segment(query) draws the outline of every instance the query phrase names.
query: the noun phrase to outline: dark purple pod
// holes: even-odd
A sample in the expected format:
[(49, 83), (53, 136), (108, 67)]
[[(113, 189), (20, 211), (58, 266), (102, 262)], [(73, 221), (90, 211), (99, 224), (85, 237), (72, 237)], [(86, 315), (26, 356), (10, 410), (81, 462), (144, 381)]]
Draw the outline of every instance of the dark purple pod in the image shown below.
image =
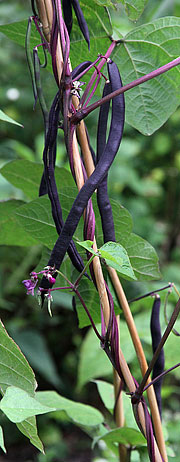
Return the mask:
[(71, 0), (62, 0), (62, 4), (64, 16), (64, 20), (68, 31), (69, 36), (70, 35), (72, 27), (72, 9)]
[(88, 46), (89, 50), (90, 48), (90, 43), (89, 32), (87, 24), (82, 11), (80, 7), (79, 2), (78, 0), (70, 0), (72, 1), (72, 5), (74, 9), (79, 25), (79, 26), (84, 37), (87, 42)]
[[(52, 214), (56, 228), (58, 234), (60, 234), (64, 223), (62, 215), (62, 211), (59, 199), (54, 173), (56, 157), (56, 145), (58, 126), (60, 108), (59, 99), (59, 91), (55, 97), (53, 101), (49, 115), (49, 126), (46, 137), (44, 152), (43, 151), (44, 171), (43, 176), (41, 182), (39, 194), (40, 195), (47, 193), (51, 202)], [(80, 272), (83, 270), (84, 266), (83, 261), (77, 250), (73, 241), (71, 240), (67, 250), (70, 258), (72, 262), (76, 269)]]
[[(108, 194), (108, 186), (107, 188), (108, 175), (106, 175), (102, 182), (97, 190), (97, 199), (98, 207), (100, 212), (103, 232), (104, 238), (104, 242), (115, 241), (115, 232), (113, 218), (112, 210)], [(106, 146), (107, 127), (109, 110), (110, 108), (110, 102), (106, 103), (100, 107), (98, 124), (97, 139), (97, 161), (100, 159)], [(108, 64), (108, 70), (109, 78), (110, 82), (105, 84), (103, 93), (103, 97), (111, 93), (113, 89), (117, 87), (117, 83), (119, 80), (119, 89), (122, 85), (121, 78), (117, 67), (114, 62), (113, 70), (111, 65)]]
[(92, 63), (92, 61), (86, 61), (81, 63), (73, 69), (71, 73), (72, 79), (74, 79), (90, 66)]
[[(93, 193), (99, 186), (104, 178), (107, 174), (117, 152), (122, 138), (124, 123), (125, 112), (124, 97), (123, 95), (119, 95), (112, 99), (112, 109), (110, 130), (106, 145), (93, 173), (88, 179), (78, 194), (75, 200), (60, 234), (52, 251), (48, 265), (54, 266), (58, 269), (60, 267), (66, 251), (77, 227), (81, 216), (89, 200)], [(116, 71), (116, 65), (111, 61), (112, 71)], [(119, 78), (116, 87), (115, 84), (113, 90), (119, 89)], [(72, 139), (69, 139), (69, 144), (72, 144)], [(44, 287), (42, 280), (41, 287)], [(73, 135), (73, 129), (72, 131), (72, 137)]]
[[(152, 345), (153, 354), (154, 354), (161, 340), (162, 335), (161, 337), (160, 315), (160, 307), (161, 303), (160, 298), (157, 294), (153, 304), (151, 318), (151, 326), (150, 324), (151, 329)], [(164, 353), (163, 349), (162, 349), (155, 364), (153, 369), (152, 380), (154, 379), (161, 374), (164, 370), (164, 364), (165, 362)], [(154, 388), (156, 396), (158, 406), (160, 414), (161, 416), (161, 410), (162, 406), (161, 401), (161, 390), (163, 378), (161, 378), (154, 384)]]

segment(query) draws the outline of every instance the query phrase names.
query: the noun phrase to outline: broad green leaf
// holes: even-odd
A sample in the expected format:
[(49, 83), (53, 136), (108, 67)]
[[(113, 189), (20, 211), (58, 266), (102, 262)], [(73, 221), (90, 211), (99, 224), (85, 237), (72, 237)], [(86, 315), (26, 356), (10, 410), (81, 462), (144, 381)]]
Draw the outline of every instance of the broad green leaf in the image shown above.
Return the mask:
[[(16, 43), (21, 46), (25, 47), (25, 41), (26, 33), (28, 22), (28, 20), (21, 20), (23, 21), (15, 22), (3, 25), (0, 26), (0, 32), (1, 32)], [(42, 41), (37, 31), (33, 21), (32, 20), (31, 37), (30, 44), (32, 52), (35, 46), (39, 45)], [(38, 47), (38, 52), (39, 58), (41, 62), (44, 62), (44, 52), (42, 51), (42, 47)], [(49, 59), (47, 65), (46, 69), (50, 71), (52, 71), (52, 67)]]
[(4, 453), (6, 453), (7, 452), (5, 447), (4, 442), (3, 430), (1, 426), (0, 427), (0, 446)]
[(38, 437), (36, 421), (36, 416), (35, 418), (34, 416), (27, 419), (20, 423), (17, 423), (16, 425), (19, 430), (24, 434), (37, 449), (43, 453), (44, 453), (44, 449), (41, 441), (39, 437)]
[(14, 386), (19, 387), (23, 390), (30, 394), (30, 396), (34, 396), (35, 389), (37, 384), (35, 378), (34, 373), (28, 363), (26, 359), (19, 348), (8, 334), (3, 325), (0, 321), (0, 354), (1, 358), (0, 367), (0, 386), (4, 394), (7, 387), (10, 386)]
[(17, 387), (11, 386), (7, 388), (7, 389), (0, 403), (0, 408), (4, 413), (12, 422), (17, 423), (21, 422), (28, 418), (33, 416), (50, 412), (56, 410), (50, 406), (41, 404), (37, 399), (31, 396), (25, 391)]
[(0, 111), (0, 120), (10, 123), (15, 124), (21, 127), (22, 127), (24, 126), (14, 120), (6, 114), (1, 110)]
[(145, 240), (133, 233), (131, 233), (125, 237), (123, 236), (121, 240), (122, 245), (124, 246), (128, 254), (132, 267), (134, 271), (135, 275), (139, 281), (152, 280), (161, 279), (161, 274), (159, 269), (158, 260), (158, 256), (154, 248)]
[(81, 425), (90, 426), (94, 426), (98, 425), (103, 422), (104, 419), (101, 413), (96, 409), (88, 405), (76, 402), (63, 397), (54, 391), (47, 391), (43, 392), (39, 392), (35, 394), (39, 402), (44, 406), (50, 406), (56, 408), (56, 410), (61, 410), (65, 411), (69, 418), (73, 421)]
[[(0, 386), (4, 395), (8, 386), (18, 387), (27, 392), (33, 398), (37, 384), (35, 378), (34, 373), (26, 359), (22, 353), (20, 349), (8, 334), (3, 325), (0, 321), (0, 353), (1, 357), (0, 370)], [(41, 442), (37, 434), (36, 421), (34, 417), (33, 420), (27, 421), (22, 422), (18, 427), (21, 432), (27, 436), (36, 447), (43, 452), (43, 447)]]
[(145, 438), (140, 432), (140, 431), (133, 429), (135, 428), (124, 427), (123, 428), (115, 429), (108, 432), (103, 436), (98, 439), (99, 440), (101, 439), (108, 442), (115, 443), (127, 444), (131, 446), (146, 446), (147, 442)]
[[(106, 377), (112, 374), (112, 366), (104, 351), (100, 347), (100, 343), (92, 329), (90, 329), (86, 335), (83, 341), (80, 352), (80, 359), (78, 367), (78, 388), (80, 389), (84, 384), (88, 383), (91, 379), (103, 377)], [(100, 324), (98, 327), (100, 330)]]
[[(89, 59), (93, 61), (97, 59), (98, 53), (105, 54), (107, 50), (111, 43), (109, 38), (112, 34), (112, 29), (110, 21), (109, 16), (106, 10), (94, 0), (87, 0), (89, 1), (81, 0), (80, 3), (82, 10), (88, 26), (90, 38), (90, 53), (88, 50), (87, 44), (81, 32), (78, 24), (77, 19), (74, 14), (72, 33), (71, 31), (71, 45), (70, 56), (72, 64), (72, 67), (74, 67), (81, 62)], [(87, 83), (87, 78), (85, 75), (85, 80)]]
[(34, 329), (30, 329), (22, 330), (13, 332), (13, 337), (23, 352), (33, 368), (40, 374), (50, 383), (52, 383), (55, 387), (59, 387), (61, 382), (57, 372), (56, 366), (50, 351), (47, 346), (45, 338), (42, 334)]
[[(131, 232), (133, 225), (132, 218), (128, 211), (120, 205), (115, 201), (111, 200), (115, 229), (115, 233), (117, 241), (126, 249), (131, 265), (133, 269), (134, 273), (138, 280), (152, 280), (159, 279), (161, 276), (159, 269), (158, 261), (158, 257), (156, 252), (154, 248), (145, 240), (139, 236)], [(100, 217), (95, 202), (93, 202), (94, 209), (96, 216), (96, 230), (97, 242), (99, 248), (102, 244), (103, 240), (103, 236)]]
[[(1, 168), (0, 173), (11, 183), (15, 186), (21, 189), (28, 198), (32, 200), (37, 198), (39, 194), (39, 188), (42, 175), (43, 171), (43, 167), (41, 164), (29, 161), (30, 160), (14, 160), (7, 163)], [(63, 182), (63, 186), (73, 186), (74, 182), (71, 175), (68, 171), (63, 168), (56, 167), (55, 173), (57, 185), (61, 185)]]
[[(2, 175), (15, 186), (21, 187), (24, 193), (31, 199), (38, 198), (33, 202), (18, 208), (16, 216), (16, 220), (29, 236), (28, 243), (36, 240), (44, 244), (49, 248), (53, 248), (57, 235), (51, 212), (51, 208), (48, 197), (37, 198), (39, 186), (42, 173), (42, 165), (25, 160), (18, 160), (7, 163), (1, 170)], [(157, 255), (151, 245), (139, 237), (131, 233), (133, 224), (131, 216), (127, 210), (115, 201), (111, 201), (115, 226), (116, 238), (119, 242), (126, 250), (136, 277), (140, 280), (159, 278), (159, 272)], [(73, 185), (73, 181), (71, 175), (66, 169), (56, 167), (56, 175), (57, 185), (59, 185), (60, 199), (64, 219), (65, 219), (72, 205), (74, 199), (77, 193), (77, 189)], [(101, 225), (101, 221), (95, 197), (93, 199), (93, 205), (96, 217), (96, 236), (99, 248), (103, 243), (103, 237)], [(81, 240), (83, 233), (81, 223), (75, 235)], [(12, 235), (11, 230), (7, 223), (6, 233)], [(25, 245), (25, 240), (22, 241), (19, 234), (19, 242)], [(2, 208), (6, 209), (6, 205), (1, 204)], [(12, 212), (13, 208), (8, 209)], [(5, 211), (3, 215), (7, 215)]]
[(43, 173), (43, 169), (42, 165), (26, 160), (14, 160), (9, 162), (2, 167), (0, 173), (12, 184), (22, 190), (27, 197), (32, 200), (38, 197), (38, 192), (42, 174)]
[(15, 213), (22, 204), (23, 206), (23, 201), (15, 200), (9, 200), (0, 203), (0, 223), (1, 227), (0, 240), (0, 245), (7, 245), (26, 246), (30, 246), (35, 244), (38, 242), (31, 236), (30, 236), (18, 222)]
[[(122, 79), (124, 85), (164, 65), (179, 56), (178, 51), (180, 28), (180, 18), (174, 17), (164, 17), (134, 29), (125, 36), (113, 53), (113, 58), (117, 64), (120, 70)], [(165, 123), (165, 122), (176, 109), (179, 104), (180, 71), (178, 66), (166, 73), (143, 84), (132, 89), (125, 93), (126, 105), (126, 121), (145, 135), (150, 135)]]
[[(100, 347), (100, 343), (93, 330), (94, 329), (90, 329), (86, 335), (81, 346), (79, 366), (78, 367), (78, 386), (79, 388), (92, 379), (98, 379), (96, 378), (106, 377), (110, 375), (112, 370), (112, 366), (109, 361), (104, 351)], [(136, 355), (128, 329), (125, 321), (120, 321), (120, 338), (121, 348), (126, 359), (128, 363), (134, 360)], [(97, 327), (100, 333), (101, 332), (101, 327), (98, 323)], [(100, 309), (99, 311), (99, 322), (100, 320)], [(88, 325), (87, 321), (84, 325)]]
[(122, 2), (125, 6), (125, 9), (127, 14), (129, 18), (130, 19), (134, 21), (138, 19), (141, 15), (148, 1), (149, 0), (122, 0)]
[(127, 253), (124, 247), (121, 245), (115, 242), (109, 242), (105, 244), (99, 249), (102, 258), (104, 258), (106, 262), (106, 264), (116, 269), (121, 276), (126, 278), (132, 280), (136, 279), (136, 277), (133, 270)]
[(103, 381), (104, 380), (95, 380), (94, 382), (96, 383), (100, 396), (106, 408), (111, 412), (113, 412), (114, 404), (115, 404), (114, 393), (114, 387), (111, 383)]

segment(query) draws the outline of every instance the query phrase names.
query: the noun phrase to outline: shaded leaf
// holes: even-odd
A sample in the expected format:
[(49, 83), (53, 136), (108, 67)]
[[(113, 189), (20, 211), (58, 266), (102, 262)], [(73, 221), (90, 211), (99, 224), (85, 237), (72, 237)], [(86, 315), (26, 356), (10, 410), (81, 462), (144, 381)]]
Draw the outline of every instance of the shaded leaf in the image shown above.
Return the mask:
[(115, 429), (108, 432), (104, 435), (101, 437), (97, 439), (97, 441), (101, 439), (108, 442), (115, 443), (128, 444), (131, 446), (146, 446), (147, 442), (145, 438), (141, 433), (141, 432), (133, 428), (123, 427), (121, 428)]
[(1, 110), (0, 111), (0, 120), (10, 123), (15, 124), (21, 127), (22, 127), (24, 126), (14, 120), (6, 114)]
[(4, 453), (6, 453), (7, 452), (5, 447), (4, 442), (3, 430), (1, 426), (0, 427), (0, 446)]
[(64, 410), (70, 419), (77, 423), (81, 425), (90, 426), (94, 426), (98, 425), (103, 422), (104, 419), (101, 413), (96, 409), (91, 406), (76, 402), (63, 397), (54, 391), (46, 391), (44, 392), (40, 392), (36, 393), (37, 398), (39, 402), (44, 406), (48, 405), (49, 406), (56, 408), (56, 410)]
[(27, 330), (16, 331), (13, 336), (34, 369), (39, 373), (48, 381), (54, 385), (55, 387), (59, 387), (61, 382), (57, 372), (55, 363), (52, 356), (47, 346), (44, 336), (35, 330), (29, 329)]
[(130, 19), (135, 21), (135, 20), (139, 19), (139, 18), (143, 12), (144, 9), (148, 1), (149, 0), (122, 0), (122, 2), (125, 6), (125, 10), (129, 18)]
[[(78, 388), (82, 388), (82, 386), (94, 378), (106, 377), (112, 374), (112, 366), (109, 360), (102, 349), (100, 348), (100, 344), (98, 339), (91, 328), (86, 335), (83, 341), (80, 352), (80, 359), (78, 367)], [(97, 327), (100, 328), (100, 325)], [(88, 363), (88, 368), (87, 366)]]
[[(1, 32), (16, 43), (21, 46), (25, 47), (25, 40), (28, 21), (29, 20), (21, 20), (23, 21), (8, 23), (10, 24), (0, 25), (0, 32)], [(39, 35), (33, 22), (32, 21), (31, 36), (30, 42), (31, 46), (32, 51), (34, 49), (33, 48), (41, 43), (41, 39)], [(44, 52), (43, 52), (41, 47), (38, 47), (38, 55), (41, 62), (43, 62), (44, 58)], [(52, 68), (50, 60), (49, 59), (47, 65), (46, 69), (47, 69), (52, 72)]]
[(20, 423), (16, 424), (18, 429), (24, 434), (37, 449), (43, 453), (44, 453), (44, 449), (41, 441), (39, 437), (38, 436), (37, 430), (36, 419), (35, 417), (31, 417), (27, 419)]
[(115, 404), (114, 393), (114, 386), (110, 383), (106, 382), (102, 380), (96, 380), (93, 382), (97, 385), (98, 391), (103, 402), (106, 408), (111, 412), (113, 412), (114, 404)]
[[(20, 188), (27, 197), (32, 200), (37, 198), (39, 194), (39, 187), (43, 171), (43, 167), (41, 164), (29, 161), (30, 160), (14, 160), (7, 163), (0, 169), (0, 173), (11, 183), (16, 187)], [(63, 182), (63, 186), (75, 186), (71, 175), (68, 171), (63, 168), (56, 167), (55, 173), (57, 185), (61, 185)]]
[(38, 242), (30, 235), (29, 235), (19, 223), (15, 215), (16, 210), (25, 203), (23, 201), (15, 200), (9, 200), (0, 203), (0, 222), (1, 226), (0, 241), (0, 245), (7, 245), (26, 246), (30, 246), (35, 244)]
[(21, 422), (26, 419), (33, 416), (46, 413), (55, 410), (54, 408), (46, 405), (42, 405), (38, 400), (31, 396), (25, 391), (17, 387), (10, 386), (7, 389), (0, 403), (0, 408), (9, 419), (10, 420), (15, 423)]
[(1, 357), (0, 368), (0, 386), (4, 394), (7, 387), (10, 386), (16, 386), (20, 387), (24, 390), (30, 394), (30, 396), (34, 396), (35, 389), (37, 384), (35, 378), (34, 373), (23, 354), (13, 340), (9, 336), (1, 321), (0, 324), (0, 353)]

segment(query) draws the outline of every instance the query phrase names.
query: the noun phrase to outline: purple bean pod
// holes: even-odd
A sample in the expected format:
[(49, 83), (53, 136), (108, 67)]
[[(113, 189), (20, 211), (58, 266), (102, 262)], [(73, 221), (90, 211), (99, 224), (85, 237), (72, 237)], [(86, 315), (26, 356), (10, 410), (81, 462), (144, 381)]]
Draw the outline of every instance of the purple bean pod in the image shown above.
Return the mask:
[(68, 32), (69, 36), (70, 35), (72, 27), (72, 9), (71, 0), (62, 0), (62, 5), (63, 9), (64, 19)]
[(88, 27), (82, 11), (80, 7), (79, 2), (78, 0), (71, 0), (72, 5), (74, 9), (81, 31), (88, 45), (88, 49), (90, 49), (90, 40)]
[[(92, 175), (88, 178), (86, 182), (79, 192), (70, 211), (60, 235), (56, 242), (50, 257), (48, 265), (52, 266), (55, 265), (57, 269), (60, 267), (66, 251), (73, 236), (83, 212), (87, 205), (88, 201), (94, 192), (99, 186), (104, 178), (107, 174), (117, 152), (122, 138), (124, 123), (124, 99), (123, 102), (121, 96), (116, 96), (112, 101), (112, 109), (110, 130), (106, 146), (101, 157), (100, 158)], [(69, 143), (73, 142), (69, 139)]]
[[(152, 346), (153, 354), (154, 354), (161, 340), (162, 335), (161, 337), (160, 315), (160, 308), (161, 302), (160, 298), (157, 294), (156, 296), (153, 305), (152, 309), (151, 320), (150, 329), (151, 327)], [(154, 366), (152, 376), (152, 380), (154, 379), (161, 374), (164, 370), (164, 365), (165, 361), (164, 352), (163, 348), (162, 348), (160, 353)], [(162, 411), (161, 394), (161, 390), (163, 378), (162, 376), (155, 384), (154, 382), (154, 389), (156, 396), (158, 406), (160, 415), (161, 416)]]

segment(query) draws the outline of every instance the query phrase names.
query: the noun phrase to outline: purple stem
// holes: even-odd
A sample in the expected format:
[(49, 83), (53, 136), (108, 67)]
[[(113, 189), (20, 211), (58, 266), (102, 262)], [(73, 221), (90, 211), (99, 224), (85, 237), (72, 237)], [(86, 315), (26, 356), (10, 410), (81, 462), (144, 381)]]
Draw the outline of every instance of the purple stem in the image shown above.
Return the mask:
[(180, 366), (180, 363), (177, 363), (176, 365), (172, 367), (165, 371), (164, 371), (160, 374), (154, 379), (146, 386), (144, 387), (143, 392), (147, 390), (150, 386), (155, 384), (158, 380), (162, 378), (167, 374), (175, 369)]
[(133, 299), (129, 300), (128, 301), (129, 304), (136, 301), (140, 300), (147, 297), (148, 296), (153, 296), (155, 294), (160, 292), (161, 291), (173, 286), (172, 282), (171, 284), (170, 282), (169, 284), (159, 289), (146, 293), (146, 294)]
[(157, 348), (150, 363), (146, 372), (138, 388), (138, 394), (142, 394), (148, 378), (155, 364), (160, 352), (164, 345), (169, 335), (178, 316), (180, 311), (180, 299), (179, 299), (176, 305), (171, 317), (168, 325), (165, 331)]
[(62, 48), (63, 58), (66, 52), (66, 43), (64, 31), (64, 22), (62, 14), (61, 4), (61, 0), (55, 0), (56, 9), (57, 13), (57, 17), (58, 25), (60, 36), (61, 46)]
[(80, 110), (74, 115), (71, 118), (72, 123), (73, 123), (77, 124), (89, 114), (103, 104), (115, 97), (131, 89), (164, 73), (175, 67), (180, 64), (180, 57), (179, 57), (174, 60), (144, 76), (141, 77), (120, 88), (94, 103), (89, 106), (90, 107), (83, 108)]
[[(83, 105), (86, 99), (91, 88), (95, 81), (97, 76), (97, 72), (100, 71), (103, 66), (106, 62), (107, 60), (110, 56), (116, 45), (116, 43), (117, 42), (113, 41), (107, 51), (103, 58), (101, 60), (97, 67), (97, 69), (93, 74), (88, 84), (80, 101), (81, 105)], [(78, 114), (81, 113), (81, 111), (78, 111)], [(87, 108), (86, 109), (87, 111)]]
[(78, 290), (74, 287), (74, 291), (75, 293), (78, 297), (82, 305), (85, 310), (88, 317), (89, 317), (90, 321), (95, 333), (101, 342), (103, 341), (103, 338), (99, 333), (91, 316), (85, 304), (85, 303)]

